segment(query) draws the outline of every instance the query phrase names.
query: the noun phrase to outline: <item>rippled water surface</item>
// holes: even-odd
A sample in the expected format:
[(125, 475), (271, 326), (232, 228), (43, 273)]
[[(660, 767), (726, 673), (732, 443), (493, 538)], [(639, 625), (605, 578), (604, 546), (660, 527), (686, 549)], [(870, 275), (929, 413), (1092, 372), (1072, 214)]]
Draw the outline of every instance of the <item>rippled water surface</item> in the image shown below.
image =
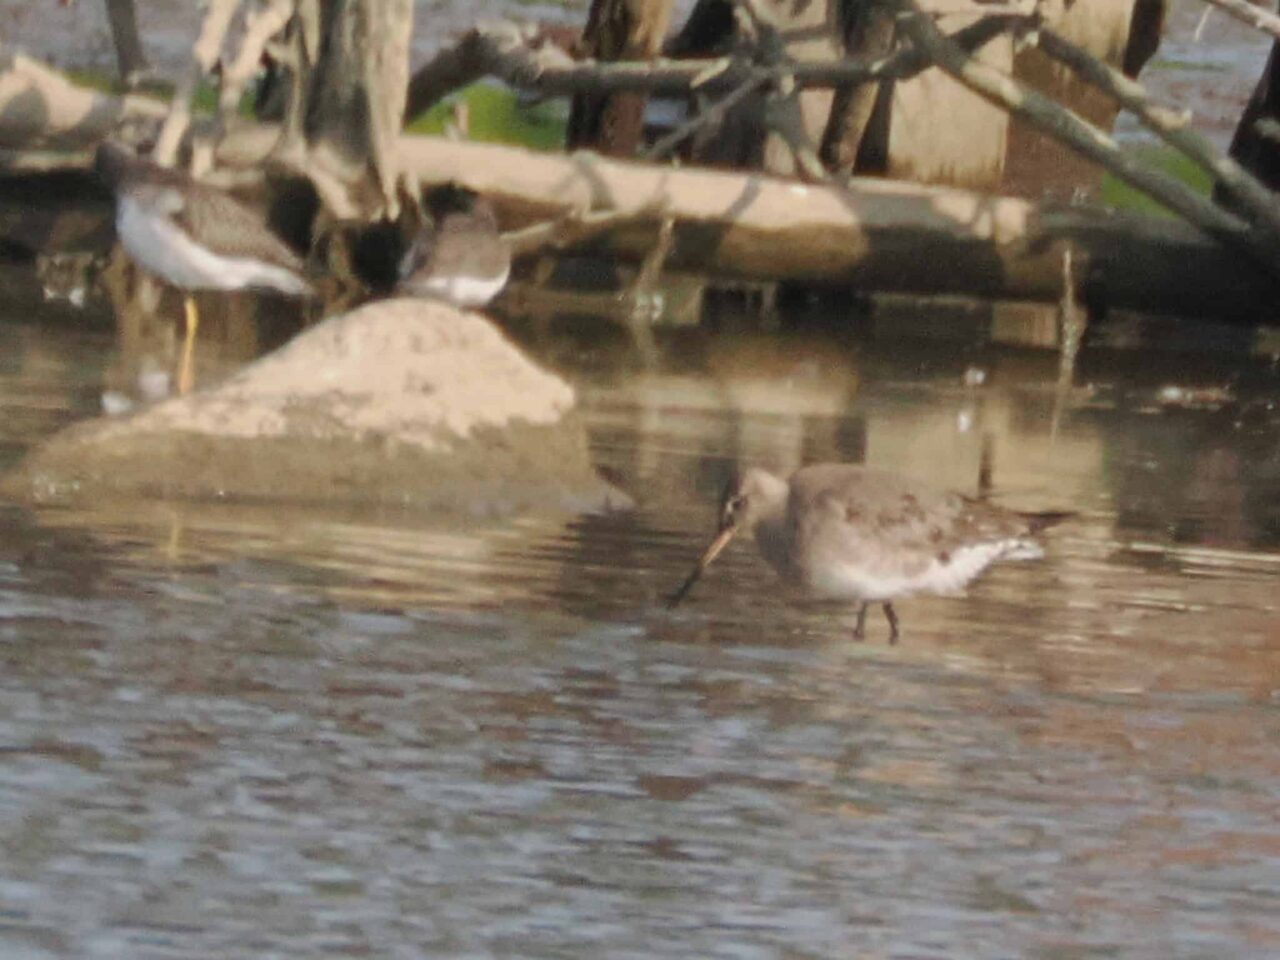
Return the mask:
[[(1266, 395), (1216, 410), (1167, 409), (1156, 400), (1102, 389), (1054, 420), (1053, 359), (1008, 353), (918, 359), (830, 342), (719, 337), (687, 346), (659, 372), (641, 373), (630, 360), (558, 351), (554, 361), (578, 382), (599, 464), (641, 502), (634, 514), (574, 521), (430, 524), (404, 515), (159, 503), (92, 513), (0, 507), (0, 951), (5, 958), (532, 957), (1272, 958), (1280, 951), (1280, 439)], [(676, 614), (661, 609), (712, 527), (715, 497), (732, 464), (864, 459), (972, 491), (985, 444), (1002, 502), (1081, 513), (1052, 537), (1047, 560), (996, 569), (964, 598), (903, 601), (903, 641), (888, 647), (878, 618), (867, 643), (853, 642), (849, 612), (783, 597), (748, 543), (734, 546)], [(105, 337), (0, 323), (0, 462), (97, 406)], [(970, 362), (990, 372), (984, 387), (961, 385)]]

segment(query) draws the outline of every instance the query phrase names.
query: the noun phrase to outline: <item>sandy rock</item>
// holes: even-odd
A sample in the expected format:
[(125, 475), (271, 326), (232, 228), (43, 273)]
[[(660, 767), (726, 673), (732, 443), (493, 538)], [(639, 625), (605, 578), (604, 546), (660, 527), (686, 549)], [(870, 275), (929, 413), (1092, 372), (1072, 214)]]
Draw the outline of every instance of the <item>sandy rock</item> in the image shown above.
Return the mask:
[(90, 421), (59, 434), (31, 454), (4, 486), (42, 502), (74, 501), (103, 494), (158, 495), (167, 497), (400, 503), (461, 513), (504, 513), (528, 509), (596, 509), (621, 505), (624, 498), (597, 477), (589, 461), (583, 430), (573, 413), (574, 393), (568, 384), (532, 363), (483, 316), (426, 301), (403, 299), (377, 302), (325, 321), (217, 387), (164, 402), (123, 419)]

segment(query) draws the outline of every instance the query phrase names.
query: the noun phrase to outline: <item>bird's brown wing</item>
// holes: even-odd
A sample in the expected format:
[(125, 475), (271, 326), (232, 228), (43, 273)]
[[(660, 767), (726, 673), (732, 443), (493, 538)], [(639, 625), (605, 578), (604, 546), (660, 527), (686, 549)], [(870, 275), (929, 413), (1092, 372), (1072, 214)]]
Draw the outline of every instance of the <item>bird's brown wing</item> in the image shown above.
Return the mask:
[(1024, 536), (1030, 532), (1028, 522), (1016, 513), (933, 489), (924, 484), (891, 473), (870, 468), (842, 468), (823, 474), (810, 469), (793, 476), (789, 515), (792, 526), (792, 555), (797, 567), (853, 558), (884, 573), (913, 574), (934, 560), (967, 545)]
[(198, 183), (191, 183), (181, 192), (182, 206), (172, 214), (172, 219), (198, 243), (223, 256), (252, 258), (301, 274), (304, 268), (301, 258), (267, 227), (265, 223), (256, 213), (222, 192)]

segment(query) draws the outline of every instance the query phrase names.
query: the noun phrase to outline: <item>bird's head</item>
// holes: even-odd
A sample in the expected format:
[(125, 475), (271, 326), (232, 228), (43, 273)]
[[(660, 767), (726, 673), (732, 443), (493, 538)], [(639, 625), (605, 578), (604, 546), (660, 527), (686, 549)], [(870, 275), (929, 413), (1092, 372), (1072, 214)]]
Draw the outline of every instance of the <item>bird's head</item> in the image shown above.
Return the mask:
[(668, 601), (669, 608), (677, 605), (738, 532), (742, 530), (751, 531), (766, 517), (776, 513), (786, 501), (788, 486), (786, 481), (762, 469), (749, 467), (729, 481), (721, 497), (717, 533), (702, 555), (684, 583)]
[(747, 468), (730, 480), (720, 498), (719, 530), (744, 530), (751, 531), (763, 519), (777, 510), (785, 501), (788, 489), (786, 481), (761, 468)]

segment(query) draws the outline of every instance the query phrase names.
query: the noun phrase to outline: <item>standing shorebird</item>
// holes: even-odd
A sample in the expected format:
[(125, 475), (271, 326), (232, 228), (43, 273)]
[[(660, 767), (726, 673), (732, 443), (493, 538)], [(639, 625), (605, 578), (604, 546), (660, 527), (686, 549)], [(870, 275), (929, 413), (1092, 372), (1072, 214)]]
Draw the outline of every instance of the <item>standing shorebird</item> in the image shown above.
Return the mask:
[(898, 637), (898, 618), (892, 602), (919, 593), (955, 595), (996, 560), (1036, 559), (1044, 554), (1034, 535), (1070, 515), (1066, 513), (1018, 513), (953, 493), (945, 493), (883, 469), (855, 465), (821, 464), (802, 468), (785, 480), (761, 469), (750, 468), (728, 487), (722, 500), (718, 533), (667, 606), (675, 607), (740, 529), (753, 533), (763, 556), (783, 580), (818, 598), (859, 603), (855, 637), (862, 639), (869, 605), (881, 603), (890, 627), (890, 643)]
[(140, 268), (183, 291), (186, 329), (179, 370), (179, 392), (188, 393), (193, 383), (194, 347), (199, 318), (192, 290), (268, 290), (299, 298), (312, 292), (300, 257), (269, 229), (261, 217), (222, 191), (196, 181), (181, 172), (155, 164), (114, 143), (105, 142), (96, 150), (95, 169), (116, 196), (116, 230), (125, 252)]
[(425, 200), (431, 220), (418, 234), (401, 261), (396, 292), (402, 295), (440, 300), (464, 308), (485, 307), (502, 289), (510, 275), (511, 257), (509, 247), (501, 237), (495, 212), (488, 200), (467, 189), (451, 185), (432, 190)]

